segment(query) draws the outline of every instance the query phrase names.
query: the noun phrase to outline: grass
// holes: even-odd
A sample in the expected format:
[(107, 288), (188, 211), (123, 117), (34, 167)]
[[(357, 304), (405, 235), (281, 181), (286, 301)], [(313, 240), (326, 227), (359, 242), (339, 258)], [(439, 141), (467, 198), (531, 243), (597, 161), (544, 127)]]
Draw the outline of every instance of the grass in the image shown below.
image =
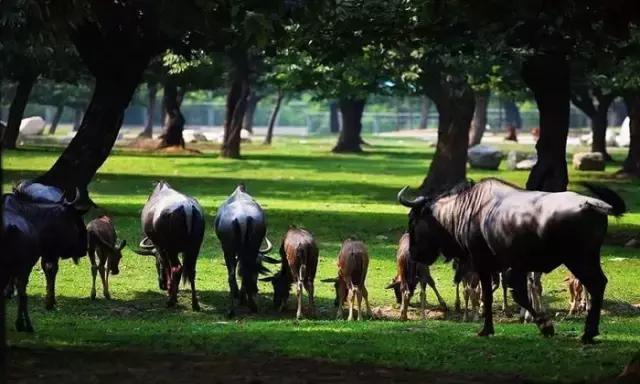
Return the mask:
[[(111, 301), (102, 300), (100, 287), (96, 302), (88, 299), (91, 285), (89, 262), (85, 257), (78, 266), (62, 261), (57, 285), (58, 307), (53, 313), (43, 310), (44, 276), (38, 266), (34, 271), (29, 288), (31, 316), (37, 331), (34, 335), (18, 334), (9, 326), (9, 343), (18, 346), (33, 346), (172, 349), (230, 355), (277, 354), (295, 357), (308, 357), (455, 372), (521, 375), (534, 380), (591, 380), (619, 373), (631, 355), (640, 349), (640, 318), (637, 306), (640, 301), (640, 260), (636, 251), (620, 247), (619, 243), (637, 234), (640, 223), (640, 186), (630, 181), (610, 178), (600, 173), (572, 172), (571, 182), (588, 179), (609, 183), (624, 196), (632, 212), (619, 220), (611, 219), (609, 237), (602, 253), (603, 266), (609, 279), (599, 345), (583, 347), (578, 339), (583, 327), (583, 318), (564, 319), (568, 306), (568, 294), (563, 282), (567, 269), (561, 268), (544, 277), (545, 303), (550, 313), (557, 313), (556, 338), (543, 339), (532, 325), (521, 325), (514, 319), (502, 319), (496, 326), (496, 336), (488, 339), (475, 337), (480, 323), (463, 323), (452, 314), (441, 320), (399, 322), (387, 319), (354, 323), (334, 321), (333, 287), (318, 280), (336, 275), (335, 258), (342, 239), (355, 234), (368, 244), (372, 260), (367, 281), (371, 303), (386, 313), (395, 305), (391, 292), (383, 289), (395, 273), (395, 246), (406, 225), (406, 209), (395, 203), (395, 195), (403, 185), (419, 185), (434, 151), (420, 141), (367, 138), (373, 144), (364, 155), (333, 155), (328, 152), (334, 139), (320, 138), (307, 140), (279, 139), (271, 149), (256, 145), (243, 146), (244, 161), (218, 159), (209, 147), (200, 155), (164, 155), (131, 153), (123, 149), (115, 150), (89, 188), (93, 198), (114, 220), (120, 236), (135, 246), (141, 235), (139, 215), (155, 180), (166, 179), (177, 189), (196, 197), (207, 211), (208, 228), (197, 268), (197, 284), (203, 312), (191, 312), (188, 291), (181, 291), (178, 310), (165, 309), (165, 296), (158, 290), (153, 260), (136, 255), (126, 247), (120, 275), (111, 279)], [(243, 312), (233, 321), (226, 320), (227, 294), (226, 271), (217, 239), (211, 227), (216, 208), (241, 180), (267, 212), (270, 237), (276, 244), (290, 223), (303, 226), (315, 232), (321, 251), (316, 288), (319, 311), (317, 320), (294, 321), (293, 302), (284, 316), (271, 310), (271, 285), (260, 283), (259, 314), (253, 315)], [(59, 152), (34, 148), (5, 153), (5, 191), (13, 180), (32, 177), (49, 168)], [(438, 287), (451, 308), (455, 299), (450, 265), (438, 262), (431, 268)], [(523, 186), (528, 172), (501, 170), (497, 172), (469, 171), (472, 178), (496, 176)], [(15, 301), (8, 308), (9, 325), (15, 320)], [(435, 303), (435, 296), (428, 292), (429, 303)], [(625, 154), (613, 151), (618, 160)]]

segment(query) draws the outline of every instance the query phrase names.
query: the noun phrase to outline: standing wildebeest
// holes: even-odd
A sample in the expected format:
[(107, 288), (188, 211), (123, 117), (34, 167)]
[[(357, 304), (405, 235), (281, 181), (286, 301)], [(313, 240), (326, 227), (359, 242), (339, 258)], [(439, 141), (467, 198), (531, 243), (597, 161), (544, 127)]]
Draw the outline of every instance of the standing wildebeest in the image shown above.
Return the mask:
[[(96, 295), (96, 278), (99, 271), (103, 287), (103, 294), (106, 299), (110, 299), (109, 286), (109, 274), (119, 275), (119, 263), (122, 257), (122, 250), (126, 244), (126, 240), (122, 240), (116, 245), (116, 233), (111, 218), (107, 216), (102, 216), (93, 220), (87, 225), (88, 243), (88, 253), (91, 264), (92, 280), (91, 299), (95, 299)], [(98, 258), (98, 263), (96, 263), (96, 254)]]
[(486, 179), (477, 183), (465, 182), (434, 198), (420, 196), (412, 200), (405, 198), (406, 186), (398, 195), (399, 202), (411, 209), (409, 216), (410, 250), (412, 258), (430, 265), (436, 260), (441, 251), (446, 259), (456, 258), (471, 262), (475, 271), (479, 274), (483, 288), (484, 325), (479, 335), (493, 335), (491, 273), (506, 270), (505, 280), (511, 288), (515, 301), (533, 314), (536, 323), (544, 335), (553, 335), (553, 325), (545, 315), (534, 310), (527, 294), (527, 271), (549, 272), (564, 263), (591, 293), (591, 308), (587, 317), (582, 341), (589, 344), (599, 333), (598, 329), (603, 296), (607, 281), (600, 264), (600, 250), (608, 225), (608, 215), (620, 216), (627, 210), (624, 201), (608, 188), (584, 184), (602, 200), (568, 192), (550, 193), (524, 190), (496, 179)]
[(361, 304), (363, 297), (369, 316), (372, 313), (368, 301), (368, 293), (365, 284), (369, 261), (368, 251), (364, 243), (349, 237), (343, 243), (338, 255), (338, 276), (334, 279), (324, 279), (323, 282), (333, 282), (335, 287), (336, 295), (334, 303), (337, 307), (337, 319), (343, 319), (343, 305), (345, 301), (349, 300), (349, 312), (348, 321), (353, 320), (354, 303), (357, 299), (358, 311), (357, 319), (362, 321), (362, 311)]
[[(30, 272), (40, 256), (47, 279), (46, 308), (51, 309), (55, 303), (55, 275), (59, 259), (73, 258), (74, 262), (86, 254), (86, 231), (81, 215), (85, 211), (75, 207), (79, 197), (78, 191), (72, 203), (64, 199), (64, 193), (53, 187), (38, 184), (37, 189), (45, 190), (51, 195), (44, 195), (49, 198), (60, 198), (53, 202), (36, 193), (28, 193), (36, 190), (35, 183), (22, 183), (14, 189), (14, 193), (3, 195), (2, 205), (4, 240), (1, 255), (0, 288), (12, 291), (14, 282), (18, 292), (18, 314), (15, 327), (19, 331), (34, 331), (27, 313), (27, 302), (26, 289)], [(24, 187), (30, 185), (30, 190)]]
[[(205, 226), (204, 217), (204, 211), (196, 200), (175, 190), (165, 181), (160, 181), (155, 187), (148, 199), (142, 211), (141, 217), (142, 229), (146, 236), (140, 243), (141, 250), (135, 251), (140, 254), (155, 256), (160, 289), (168, 291), (167, 307), (174, 307), (177, 302), (177, 295), (181, 278), (183, 283), (188, 281), (191, 287), (192, 301), (192, 309), (196, 311), (200, 310), (195, 286), (196, 264), (203, 238)], [(178, 256), (182, 252), (182, 265)]]
[(426, 319), (426, 286), (428, 285), (433, 289), (439, 303), (443, 309), (447, 310), (446, 304), (436, 288), (435, 282), (432, 277), (428, 266), (417, 262), (411, 259), (409, 251), (409, 233), (404, 233), (400, 239), (398, 249), (396, 254), (397, 272), (391, 283), (385, 288), (393, 289), (397, 303), (401, 305), (400, 312), (400, 320), (407, 320), (407, 313), (410, 300), (414, 293), (418, 282), (421, 288), (420, 294), (421, 310), (421, 318)]
[(285, 309), (289, 295), (291, 284), (295, 283), (296, 287), (297, 305), (296, 319), (302, 319), (302, 291), (304, 286), (309, 296), (309, 302), (311, 317), (315, 314), (314, 301), (314, 281), (317, 267), (319, 251), (314, 238), (310, 232), (304, 229), (292, 227), (287, 232), (284, 237), (280, 248), (281, 264), (281, 269), (273, 276), (261, 279), (264, 281), (271, 281), (274, 289), (274, 306), (283, 310)]
[(569, 289), (570, 297), (571, 301), (568, 316), (585, 311), (588, 312), (590, 309), (590, 305), (589, 294), (582, 284), (573, 274), (569, 274), (569, 276), (564, 280), (567, 284)]
[[(229, 313), (230, 317), (234, 315), (235, 299), (239, 299), (241, 303), (246, 302), (251, 312), (257, 312), (257, 306), (255, 300), (258, 290), (257, 284), (258, 274), (268, 272), (262, 265), (262, 261), (279, 262), (264, 256), (273, 248), (266, 236), (266, 222), (264, 212), (260, 206), (245, 190), (244, 185), (239, 185), (218, 210), (214, 223), (215, 232), (221, 244), (228, 273), (228, 282), (230, 290), (231, 307)], [(241, 290), (238, 289), (236, 277), (236, 269), (239, 265), (238, 273), (241, 278)], [(267, 243), (267, 248), (263, 250), (259, 249), (264, 239)]]

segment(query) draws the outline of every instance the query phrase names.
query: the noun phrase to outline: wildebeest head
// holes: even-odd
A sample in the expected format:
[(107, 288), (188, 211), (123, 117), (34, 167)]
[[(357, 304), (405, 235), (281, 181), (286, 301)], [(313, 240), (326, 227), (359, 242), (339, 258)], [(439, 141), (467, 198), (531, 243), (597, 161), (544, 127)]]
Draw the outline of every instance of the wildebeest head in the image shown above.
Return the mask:
[(283, 269), (272, 276), (259, 279), (262, 281), (271, 282), (274, 292), (273, 302), (274, 304), (274, 308), (282, 308), (287, 301), (290, 295), (290, 291), (292, 280)]
[(126, 240), (120, 240), (120, 242), (115, 245), (109, 255), (108, 264), (112, 275), (119, 275), (119, 264), (122, 257), (122, 250), (126, 245)]
[(397, 278), (394, 278), (389, 285), (384, 288), (387, 289), (393, 289), (396, 300), (396, 301), (399, 305), (402, 301), (402, 294), (400, 286), (400, 280), (399, 282)]
[(144, 237), (139, 244), (139, 248), (132, 250), (136, 253), (143, 256), (153, 256), (156, 261), (156, 268), (159, 286), (159, 290), (167, 290), (168, 285), (167, 284), (168, 280), (167, 277), (168, 271), (163, 264), (157, 249), (150, 239), (148, 237)]
[(412, 200), (408, 199), (404, 196), (408, 187), (404, 187), (398, 194), (398, 201), (403, 205), (410, 208), (408, 232), (409, 234), (409, 250), (412, 260), (428, 265), (433, 264), (439, 255), (441, 247), (439, 236), (440, 229), (440, 225), (433, 216), (428, 198), (424, 196), (419, 196)]

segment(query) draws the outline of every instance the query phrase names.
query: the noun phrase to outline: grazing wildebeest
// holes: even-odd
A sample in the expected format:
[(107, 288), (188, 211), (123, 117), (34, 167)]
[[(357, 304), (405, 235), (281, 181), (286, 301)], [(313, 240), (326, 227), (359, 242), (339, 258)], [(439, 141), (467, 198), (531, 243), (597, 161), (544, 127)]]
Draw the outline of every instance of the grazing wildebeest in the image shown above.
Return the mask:
[[(134, 252), (144, 255), (150, 255), (155, 257), (160, 289), (168, 291), (167, 307), (174, 307), (177, 302), (177, 295), (181, 278), (184, 283), (189, 282), (191, 287), (192, 307), (194, 311), (200, 310), (195, 284), (197, 258), (199, 254), (204, 235), (205, 224), (204, 217), (204, 211), (196, 200), (175, 190), (165, 181), (159, 181), (150, 195), (142, 211), (141, 217), (142, 229), (145, 235), (139, 245), (141, 249)], [(182, 253), (182, 265), (178, 256)]]
[(482, 288), (480, 284), (480, 279), (478, 273), (474, 272), (468, 263), (465, 263), (454, 259), (453, 264), (455, 272), (454, 277), (454, 281), (456, 288), (456, 302), (455, 307), (458, 312), (460, 309), (460, 303), (459, 288), (461, 284), (465, 303), (465, 306), (463, 314), (462, 321), (468, 321), (469, 301), (471, 301), (471, 310), (473, 314), (473, 320), (474, 322), (478, 320), (480, 312), (480, 302), (482, 294)]
[[(544, 312), (544, 307), (542, 303), (542, 292), (543, 290), (541, 278), (543, 273), (537, 272), (531, 272), (527, 274), (527, 293), (532, 306), (535, 311), (539, 313)], [(520, 318), (521, 322), (533, 322), (534, 320), (533, 314), (521, 307), (520, 312)]]
[(571, 316), (576, 313), (587, 312), (590, 310), (590, 303), (589, 292), (585, 289), (583, 285), (574, 275), (570, 273), (568, 277), (564, 280), (567, 284), (569, 289), (571, 302), (570, 305), (570, 309), (568, 315)]
[(15, 326), (18, 331), (34, 331), (28, 316), (26, 290), (31, 270), (41, 256), (47, 282), (46, 309), (52, 309), (55, 303), (55, 276), (59, 259), (73, 258), (74, 262), (86, 254), (86, 231), (81, 215), (87, 211), (75, 207), (80, 194), (76, 191), (76, 197), (70, 202), (64, 198), (64, 193), (56, 188), (39, 184), (37, 188), (41, 190), (52, 190), (51, 196), (59, 198), (55, 203), (36, 194), (29, 194), (36, 188), (29, 182), (31, 189), (23, 188), (28, 182), (17, 185), (13, 192), (2, 197), (3, 229), (5, 233), (1, 256), (3, 268), (0, 274), (0, 287), (12, 293), (15, 283), (18, 293), (18, 315)]
[[(106, 299), (110, 299), (109, 284), (109, 275), (113, 274), (114, 276), (119, 274), (119, 263), (122, 257), (122, 250), (126, 244), (125, 239), (116, 244), (116, 233), (111, 218), (107, 216), (101, 216), (91, 221), (87, 226), (88, 241), (88, 253), (91, 264), (92, 280), (91, 299), (95, 299), (96, 295), (96, 280), (97, 274), (99, 271), (103, 287), (103, 294)], [(96, 264), (96, 254), (98, 259)]]
[(285, 309), (289, 295), (291, 284), (295, 284), (296, 288), (297, 304), (296, 319), (302, 319), (302, 291), (304, 286), (308, 294), (311, 316), (315, 314), (314, 301), (314, 282), (318, 261), (319, 251), (313, 236), (309, 231), (301, 228), (291, 227), (284, 236), (280, 249), (281, 263), (281, 269), (273, 276), (261, 279), (264, 281), (271, 281), (274, 291), (274, 306), (282, 311)]
[(447, 306), (437, 289), (434, 281), (430, 273), (429, 267), (410, 258), (409, 249), (409, 236), (407, 232), (401, 236), (396, 256), (397, 272), (391, 283), (385, 288), (393, 289), (397, 303), (401, 305), (400, 310), (400, 320), (407, 320), (407, 313), (410, 300), (414, 293), (418, 283), (420, 283), (420, 288), (421, 318), (426, 319), (426, 286), (429, 285), (433, 290), (441, 307), (447, 311)]
[[(257, 306), (254, 299), (258, 291), (257, 282), (259, 273), (265, 273), (269, 271), (262, 265), (262, 261), (280, 262), (265, 256), (273, 247), (266, 237), (266, 222), (264, 213), (261, 207), (246, 191), (244, 185), (239, 185), (224, 203), (219, 207), (214, 223), (215, 232), (221, 243), (228, 275), (231, 305), (229, 316), (233, 316), (235, 312), (235, 299), (239, 299), (241, 303), (246, 303), (251, 312), (257, 312)], [(239, 264), (238, 273), (241, 279), (241, 290), (237, 289), (236, 270)], [(260, 249), (261, 243), (266, 240), (267, 245), (266, 249)]]
[[(456, 258), (471, 261), (475, 271), (479, 274), (482, 286), (489, 287), (492, 281), (491, 274), (506, 269), (505, 280), (511, 288), (515, 301), (533, 314), (536, 323), (544, 335), (553, 335), (553, 325), (545, 315), (534, 310), (527, 294), (527, 273), (531, 271), (548, 273), (563, 263), (582, 282), (591, 294), (591, 308), (587, 316), (582, 342), (589, 343), (599, 334), (598, 328), (603, 297), (607, 281), (600, 264), (600, 250), (608, 225), (608, 215), (620, 216), (627, 210), (624, 201), (614, 192), (607, 188), (588, 184), (584, 185), (601, 199), (589, 197), (572, 192), (551, 193), (535, 191), (526, 191), (497, 179), (486, 179), (477, 183), (465, 182), (434, 198), (422, 196), (410, 200), (405, 197), (406, 187), (399, 192), (398, 201), (409, 208), (410, 252), (413, 259), (431, 265), (442, 251), (446, 259)], [(483, 328), (478, 335), (486, 336), (494, 333), (492, 311), (486, 309)], [(490, 309), (492, 304), (492, 289), (483, 289), (484, 307)]]
[(372, 313), (368, 301), (368, 292), (365, 284), (369, 261), (368, 251), (364, 243), (353, 238), (348, 238), (343, 243), (338, 255), (338, 276), (334, 279), (324, 279), (323, 282), (333, 282), (335, 287), (336, 297), (334, 303), (337, 307), (337, 319), (343, 319), (343, 305), (348, 299), (349, 303), (349, 312), (348, 321), (353, 320), (354, 303), (357, 299), (358, 312), (357, 319), (362, 321), (362, 311), (361, 304), (363, 297), (369, 316)]

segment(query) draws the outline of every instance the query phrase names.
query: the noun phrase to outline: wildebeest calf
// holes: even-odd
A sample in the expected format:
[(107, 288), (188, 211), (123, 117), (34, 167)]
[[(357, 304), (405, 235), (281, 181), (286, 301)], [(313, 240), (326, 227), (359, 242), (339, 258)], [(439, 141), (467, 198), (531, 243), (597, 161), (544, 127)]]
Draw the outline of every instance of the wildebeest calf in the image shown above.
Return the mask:
[[(92, 282), (91, 299), (95, 299), (96, 295), (96, 276), (99, 271), (103, 287), (103, 294), (106, 299), (110, 299), (109, 284), (109, 274), (119, 275), (119, 263), (122, 257), (122, 250), (126, 244), (126, 240), (122, 240), (116, 244), (116, 233), (111, 218), (107, 216), (102, 216), (93, 220), (87, 225), (88, 247), (88, 253), (91, 264)], [(96, 254), (98, 258), (98, 262), (96, 264)]]
[(570, 308), (568, 315), (570, 316), (576, 313), (584, 312), (588, 312), (590, 308), (590, 298), (588, 292), (583, 285), (574, 275), (570, 273), (568, 277), (564, 280), (567, 282), (569, 289), (571, 301)]
[(435, 283), (430, 273), (429, 267), (424, 264), (411, 260), (409, 250), (409, 235), (406, 233), (401, 237), (396, 255), (397, 268), (397, 272), (391, 283), (385, 288), (394, 290), (397, 303), (401, 304), (400, 315), (400, 320), (406, 320), (409, 303), (412, 296), (418, 283), (420, 283), (421, 290), (420, 294), (421, 308), (421, 317), (426, 319), (426, 288), (427, 284), (433, 289), (440, 305), (446, 310), (447, 308), (446, 304), (437, 290)]
[(302, 291), (304, 286), (309, 296), (309, 304), (312, 317), (315, 313), (314, 302), (314, 280), (317, 268), (318, 258), (319, 251), (312, 234), (308, 231), (304, 229), (292, 227), (287, 232), (284, 237), (280, 248), (281, 264), (281, 269), (273, 276), (261, 279), (263, 281), (271, 281), (274, 289), (274, 305), (281, 310), (285, 310), (289, 294), (290, 288), (292, 283), (296, 284), (297, 306), (296, 319), (302, 319)]
[(362, 310), (361, 305), (363, 297), (367, 310), (370, 316), (371, 312), (368, 300), (368, 293), (365, 284), (369, 261), (368, 251), (364, 243), (349, 237), (343, 243), (338, 255), (338, 277), (334, 279), (325, 279), (324, 282), (334, 282), (336, 293), (335, 305), (337, 306), (337, 319), (343, 319), (343, 305), (348, 299), (349, 303), (349, 313), (348, 320), (353, 320), (353, 314), (354, 304), (357, 299), (358, 311), (357, 319), (362, 321)]
[[(537, 272), (530, 272), (527, 276), (527, 293), (532, 306), (535, 311), (539, 313), (544, 313), (544, 307), (542, 303), (542, 291), (543, 291), (541, 279), (543, 273)], [(520, 321), (529, 323), (534, 321), (534, 318), (531, 312), (521, 307), (520, 314)]]

